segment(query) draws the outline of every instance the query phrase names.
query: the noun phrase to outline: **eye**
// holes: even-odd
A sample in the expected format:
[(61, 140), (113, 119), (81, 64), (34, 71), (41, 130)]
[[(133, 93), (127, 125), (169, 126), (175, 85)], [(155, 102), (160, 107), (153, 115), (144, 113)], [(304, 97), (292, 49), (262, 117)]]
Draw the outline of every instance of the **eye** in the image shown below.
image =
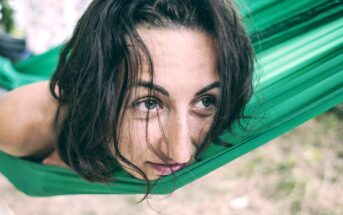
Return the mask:
[(216, 99), (214, 96), (210, 96), (208, 95), (203, 97), (198, 100), (197, 101), (193, 106), (194, 110), (198, 113), (202, 115), (208, 116), (214, 114), (217, 108), (216, 105)]
[(197, 102), (194, 106), (194, 107), (199, 108), (209, 108), (213, 105), (214, 107), (216, 99), (212, 96), (207, 96), (202, 98), (201, 97), (200, 101)]
[(134, 102), (133, 106), (138, 110), (143, 112), (156, 111), (157, 111), (163, 108), (161, 106), (159, 103), (156, 99), (152, 97), (148, 97), (148, 98), (143, 99), (136, 102)]

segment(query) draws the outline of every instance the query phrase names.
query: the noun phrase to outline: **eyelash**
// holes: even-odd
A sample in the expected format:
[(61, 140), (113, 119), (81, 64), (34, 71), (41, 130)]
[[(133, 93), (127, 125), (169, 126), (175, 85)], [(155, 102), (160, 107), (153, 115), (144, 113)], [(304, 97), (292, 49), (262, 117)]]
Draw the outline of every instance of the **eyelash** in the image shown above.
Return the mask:
[[(156, 105), (160, 107), (159, 109), (162, 109), (163, 108), (160, 101), (157, 98), (153, 97), (145, 97), (140, 99), (139, 99), (135, 101), (134, 101), (132, 106), (133, 106), (135, 109), (136, 107), (139, 112), (138, 106), (142, 104), (144, 105), (148, 104), (145, 102), (155, 102), (155, 106)], [(144, 112), (151, 112), (153, 111), (148, 109), (145, 111), (141, 111)]]
[[(215, 110), (212, 110), (217, 108), (217, 98), (215, 96), (207, 94), (196, 100), (197, 101), (192, 107), (197, 110), (197, 113), (203, 116), (209, 116), (213, 114)], [(205, 100), (203, 99), (210, 99), (211, 105), (210, 107), (201, 108), (195, 107), (196, 104)]]
[[(216, 96), (211, 95), (207, 94), (195, 100), (197, 102), (192, 105), (192, 107), (199, 115), (204, 116), (209, 116), (213, 114), (214, 110), (213, 111), (214, 107), (216, 110), (217, 106), (217, 101)], [(163, 107), (162, 103), (158, 98), (151, 96), (147, 97), (141, 98), (132, 103), (132, 107), (138, 112), (153, 113), (163, 109)], [(196, 107), (196, 103), (197, 104), (204, 101), (204, 99), (210, 99), (210, 100), (212, 107), (206, 107), (202, 108)], [(155, 105), (152, 109), (148, 110), (150, 109), (146, 106), (148, 102), (154, 102), (153, 106), (154, 105)], [(139, 105), (144, 105), (145, 110), (139, 110)], [(156, 111), (154, 109), (157, 107)]]

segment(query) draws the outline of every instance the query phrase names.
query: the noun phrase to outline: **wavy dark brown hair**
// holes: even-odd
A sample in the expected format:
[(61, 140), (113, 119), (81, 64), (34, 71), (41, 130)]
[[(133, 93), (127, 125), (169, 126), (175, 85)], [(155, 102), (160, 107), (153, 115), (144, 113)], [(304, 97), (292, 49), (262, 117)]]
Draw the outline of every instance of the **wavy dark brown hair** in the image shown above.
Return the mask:
[[(220, 83), (220, 97), (216, 114), (212, 125), (204, 141), (198, 149), (197, 154), (201, 153), (211, 141), (215, 138), (225, 129), (230, 129), (234, 121), (242, 118), (244, 109), (252, 94), (252, 79), (254, 55), (251, 44), (232, 2), (224, 0), (94, 0), (79, 21), (70, 40), (66, 43), (61, 53), (57, 69), (51, 79), (50, 88), (51, 93), (57, 100), (59, 104), (55, 122), (58, 127), (58, 151), (62, 159), (82, 177), (90, 181), (101, 182), (110, 182), (119, 160), (126, 165), (135, 170), (147, 181), (149, 193), (149, 181), (144, 172), (120, 154), (118, 147), (119, 130), (122, 116), (121, 112), (125, 110), (130, 92), (129, 87), (139, 79), (139, 69), (143, 59), (148, 63), (151, 82), (153, 81), (153, 63), (148, 49), (137, 32), (138, 27), (162, 29), (176, 29), (184, 28), (204, 32), (213, 39), (215, 46), (217, 67)], [(67, 112), (61, 119), (61, 108), (66, 108)], [(113, 146), (116, 152), (115, 156), (110, 152)]]

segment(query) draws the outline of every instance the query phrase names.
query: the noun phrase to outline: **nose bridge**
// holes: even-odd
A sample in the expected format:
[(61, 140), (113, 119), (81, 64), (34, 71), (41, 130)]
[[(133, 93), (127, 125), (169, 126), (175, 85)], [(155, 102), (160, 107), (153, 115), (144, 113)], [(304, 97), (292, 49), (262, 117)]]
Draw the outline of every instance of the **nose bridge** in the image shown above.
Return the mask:
[(190, 131), (190, 126), (187, 114), (186, 112), (180, 112), (170, 116), (168, 120), (168, 128), (166, 136), (167, 140), (167, 147), (168, 147), (167, 151), (169, 158), (173, 160), (173, 162), (181, 163), (185, 163), (189, 161), (192, 155), (192, 139)]

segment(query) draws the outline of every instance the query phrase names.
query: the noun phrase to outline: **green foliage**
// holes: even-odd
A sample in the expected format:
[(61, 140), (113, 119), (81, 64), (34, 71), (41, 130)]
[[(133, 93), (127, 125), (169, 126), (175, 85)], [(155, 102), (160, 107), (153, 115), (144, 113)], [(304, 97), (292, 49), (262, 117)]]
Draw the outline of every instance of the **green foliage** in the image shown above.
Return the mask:
[(290, 208), (290, 212), (292, 215), (299, 214), (300, 211), (301, 213), (302, 201), (300, 200), (295, 200), (297, 201), (293, 201), (291, 204)]
[(0, 23), (0, 28), (6, 33), (8, 33), (12, 31), (14, 27), (14, 22), (12, 17), (13, 15), (13, 11), (9, 4), (7, 0), (0, 0), (0, 18), (1, 16)]
[(277, 190), (280, 197), (287, 196), (293, 191), (296, 185), (296, 181), (291, 177), (287, 178), (285, 178), (279, 181), (277, 185)]
[(276, 168), (277, 168), (277, 172), (281, 174), (283, 173), (288, 174), (290, 174), (291, 171), (296, 164), (295, 158), (291, 157), (287, 159), (282, 162), (277, 163)]

